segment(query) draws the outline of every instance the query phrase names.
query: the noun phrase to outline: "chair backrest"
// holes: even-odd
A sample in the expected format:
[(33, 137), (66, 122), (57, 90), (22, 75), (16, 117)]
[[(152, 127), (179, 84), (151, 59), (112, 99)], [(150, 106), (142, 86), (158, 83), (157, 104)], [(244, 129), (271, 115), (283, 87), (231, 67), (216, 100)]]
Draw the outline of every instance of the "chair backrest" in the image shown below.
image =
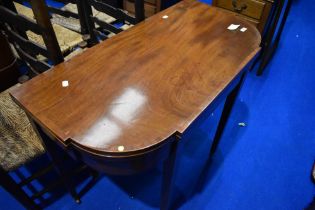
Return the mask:
[[(104, 39), (108, 38), (108, 32), (116, 34), (124, 30), (115, 26), (114, 24), (106, 22), (97, 17), (93, 15), (92, 10), (92, 6), (97, 12), (104, 13), (116, 19), (116, 22), (133, 24), (134, 25), (140, 22), (145, 19), (144, 12), (144, 0), (134, 0), (135, 8), (135, 16), (132, 16), (122, 9), (122, 0), (117, 0), (116, 3), (112, 1), (98, 0), (79, 0), (83, 6), (91, 40), (95, 43), (98, 43), (98, 36), (100, 39)], [(98, 27), (95, 26), (97, 23)]]
[[(25, 62), (34, 70), (38, 73), (45, 71), (51, 67), (50, 62), (54, 65), (63, 62), (63, 57), (50, 21), (48, 11), (45, 2), (42, 0), (30, 0), (31, 4), (34, 14), (36, 22), (33, 20), (17, 13), (14, 5), (12, 0), (0, 0), (0, 23), (2, 26), (3, 31), (8, 38), (9, 42), (12, 43), (15, 49), (20, 58)], [(29, 39), (27, 33), (32, 32), (42, 37), (45, 47)], [(40, 55), (48, 59), (38, 59), (39, 54)]]
[[(65, 10), (64, 8), (60, 8), (62, 9), (53, 6), (47, 5), (47, 7), (50, 13), (53, 13), (61, 16), (66, 19), (71, 18), (78, 20), (79, 20), (79, 31), (77, 30), (75, 30), (83, 35), (86, 34), (88, 34), (88, 27), (87, 27), (85, 18), (83, 10), (82, 5), (80, 2), (80, 0), (54, 0), (65, 5), (66, 5), (70, 3), (76, 6), (76, 11)], [(66, 24), (63, 25), (63, 26), (72, 30), (74, 30), (73, 27), (72, 28), (70, 27)]]
[[(54, 0), (55, 3), (62, 3), (60, 4), (54, 5), (56, 4), (50, 4), (46, 3), (47, 8), (49, 13), (49, 18), (51, 18), (53, 23), (54, 21), (58, 24), (66, 28), (82, 34), (88, 34), (88, 30), (86, 25), (85, 22), (85, 18), (83, 12), (82, 14), (82, 9), (80, 4), (78, 4), (79, 0)], [(63, 7), (61, 8), (57, 6), (60, 5), (68, 5), (66, 4), (71, 4), (75, 5), (74, 11), (66, 9)], [(29, 3), (31, 1), (29, 0), (13, 0), (13, 1), (22, 5), (25, 3)], [(59, 17), (58, 19), (54, 18), (54, 17), (58, 16)], [(61, 17), (63, 18), (61, 20), (60, 17)], [(77, 21), (72, 21), (72, 20), (76, 20)], [(71, 19), (71, 21), (68, 20)]]
[[(79, 15), (78, 14), (71, 11), (61, 9), (54, 6), (48, 5), (47, 6), (47, 7), (50, 13), (53, 13), (61, 15), (65, 17), (71, 17), (79, 19)], [(56, 0), (54, 1), (59, 2), (63, 4), (69, 4), (67, 3), (77, 4), (77, 0)]]
[(1, 59), (0, 60), (0, 92), (1, 92), (7, 89), (17, 83), (18, 79), (19, 75), (20, 76), (17, 65), (17, 60), (13, 53), (9, 44), (5, 36), (1, 33), (0, 34), (0, 50), (1, 48), (0, 55)]

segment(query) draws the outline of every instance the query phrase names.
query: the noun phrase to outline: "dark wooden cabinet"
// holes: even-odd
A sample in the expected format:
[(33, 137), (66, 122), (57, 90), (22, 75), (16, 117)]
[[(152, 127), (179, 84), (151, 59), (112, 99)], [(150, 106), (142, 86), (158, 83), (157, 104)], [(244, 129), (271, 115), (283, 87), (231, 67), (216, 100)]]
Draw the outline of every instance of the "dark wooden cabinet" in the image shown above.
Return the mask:
[[(144, 0), (145, 17), (149, 17), (160, 11), (161, 0)], [(133, 14), (135, 13), (134, 1), (132, 0), (124, 0), (124, 9)]]
[[(153, 15), (159, 11), (157, 8), (158, 8), (157, 2), (161, 0), (144, 0), (145, 17), (149, 17)], [(124, 0), (124, 9), (133, 14), (135, 13), (134, 1), (130, 0)]]
[(261, 33), (263, 33), (265, 26), (272, 8), (273, 2), (274, 4), (273, 0), (213, 0), (213, 6), (216, 6), (236, 13), (243, 18), (249, 21), (255, 25)]

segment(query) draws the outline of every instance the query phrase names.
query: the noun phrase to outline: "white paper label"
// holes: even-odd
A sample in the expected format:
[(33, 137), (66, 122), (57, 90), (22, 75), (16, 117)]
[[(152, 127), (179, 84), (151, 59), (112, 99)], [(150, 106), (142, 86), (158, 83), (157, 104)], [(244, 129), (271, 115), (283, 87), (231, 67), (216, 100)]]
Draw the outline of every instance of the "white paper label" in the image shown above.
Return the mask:
[(241, 32), (245, 32), (247, 29), (248, 28), (244, 27), (240, 29)]
[(62, 87), (68, 87), (69, 86), (69, 82), (66, 80), (64, 81), (62, 81)]
[(232, 24), (226, 29), (231, 30), (235, 30), (241, 25)]

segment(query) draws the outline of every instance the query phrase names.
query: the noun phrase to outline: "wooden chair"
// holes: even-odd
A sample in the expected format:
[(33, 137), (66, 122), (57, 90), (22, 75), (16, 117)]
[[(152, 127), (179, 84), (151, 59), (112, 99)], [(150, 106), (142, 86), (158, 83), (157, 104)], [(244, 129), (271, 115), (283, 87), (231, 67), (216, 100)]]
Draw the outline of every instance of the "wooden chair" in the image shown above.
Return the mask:
[(100, 39), (103, 40), (108, 38), (114, 34), (118, 34), (125, 29), (116, 27), (113, 23), (107, 22), (94, 15), (92, 11), (93, 8), (99, 12), (107, 15), (113, 17), (116, 21), (124, 24), (128, 22), (128, 25), (134, 25), (140, 22), (145, 19), (144, 12), (144, 0), (135, 0), (135, 16), (132, 16), (122, 9), (122, 1), (109, 1), (110, 3), (107, 3), (108, 1), (100, 0), (78, 0), (82, 3), (84, 10), (85, 16), (88, 29), (92, 43), (98, 43)]
[[(13, 102), (9, 94), (10, 89), (15, 87), (12, 87), (0, 93), (0, 178), (1, 176), (0, 182), (1, 186), (10, 193), (27, 209), (39, 209), (39, 206), (34, 201), (35, 199), (42, 198), (41, 196), (55, 187), (65, 182), (64, 180), (59, 179), (51, 183), (41, 190), (36, 192), (32, 195), (27, 195), (23, 189), (24, 186), (29, 186), (32, 181), (53, 170), (54, 166), (52, 162), (30, 176), (23, 179), (18, 183), (8, 174), (40, 156), (45, 155), (45, 149), (40, 139), (33, 128), (24, 111)], [(76, 201), (80, 201), (79, 197), (73, 189), (69, 189), (71, 194), (75, 199)]]
[[(32, 8), (43, 11), (40, 13), (34, 13), (36, 21), (24, 16), (17, 13), (14, 5), (12, 1), (8, 0), (2, 0), (0, 3), (0, 22), (4, 28), (4, 32), (8, 38), (9, 42), (12, 43), (19, 57), (29, 65), (33, 71), (37, 74), (47, 70), (51, 67), (50, 62), (55, 65), (64, 61), (63, 56), (60, 49), (53, 29), (48, 16), (48, 12), (46, 7), (43, 1), (39, 1), (31, 0)], [(27, 33), (29, 33), (32, 32), (42, 37), (45, 46), (42, 46), (29, 39)]]
[[(87, 26), (86, 27), (84, 16), (81, 5), (78, 0), (55, 0), (55, 2), (58, 2), (66, 5), (69, 4), (73, 4), (75, 8), (69, 9), (63, 7), (59, 8), (55, 6), (46, 4), (48, 10), (50, 15), (49, 16), (52, 21), (52, 23), (55, 23), (64, 27), (82, 34), (83, 35), (88, 33)], [(20, 4), (22, 4), (26, 1), (20, 0), (14, 0), (12, 1), (16, 2)], [(74, 9), (75, 11), (72, 10)]]
[[(93, 186), (99, 174), (89, 168), (85, 164), (81, 164), (67, 171), (61, 170), (60, 163), (69, 160), (66, 153), (55, 150), (55, 153), (58, 152), (58, 158), (51, 157), (51, 154), (48, 155), (51, 161), (46, 163), (48, 164), (27, 177), (21, 177), (19, 182), (15, 181), (16, 179), (12, 178), (10, 173), (15, 171), (22, 166), (26, 165), (36, 159), (36, 158), (47, 154), (46, 144), (45, 146), (34, 129), (32, 124), (26, 114), (10, 97), (9, 92), (14, 88), (21, 84), (18, 84), (0, 93), (0, 178), (0, 185), (23, 205), (27, 209), (40, 209), (40, 206), (33, 202), (37, 199), (44, 200), (42, 196), (56, 187), (63, 185), (69, 191), (71, 195), (77, 203), (80, 203), (80, 197)], [(46, 184), (43, 189), (34, 191), (32, 195), (28, 195), (22, 188), (26, 186), (31, 186), (33, 188), (31, 183), (44, 175), (53, 171), (58, 175), (54, 180)], [(93, 178), (92, 179), (80, 192), (76, 192), (74, 185), (68, 177), (72, 175), (76, 176), (84, 171), (88, 171)]]
[[(18, 185), (8, 173), (18, 168), (28, 162), (45, 153), (45, 151), (39, 139), (30, 125), (24, 112), (13, 102), (8, 93), (9, 89), (0, 93), (0, 167), (1, 185), (28, 209), (39, 209), (35, 202), (20, 188), (33, 180), (33, 177), (27, 181), (22, 181)], [(15, 123), (16, 119), (18, 119), (18, 123)]]
[[(59, 45), (59, 47), (65, 60), (67, 60), (68, 55), (73, 54), (73, 51), (79, 50), (85, 47), (87, 43), (83, 40), (84, 35), (80, 33), (81, 28), (79, 19), (71, 17), (67, 17), (59, 15), (50, 11), (50, 7), (46, 4), (47, 8), (49, 11), (49, 17)], [(35, 21), (34, 16), (35, 13), (41, 13), (45, 11), (40, 10), (33, 10), (36, 8), (30, 8), (18, 3), (14, 2), (14, 4), (19, 14), (26, 16)], [(39, 35), (28, 33), (30, 39), (39, 44), (44, 46), (44, 43), (42, 39)], [(64, 12), (66, 14), (71, 13), (71, 11), (65, 10), (63, 8), (59, 10)], [(73, 15), (78, 15), (78, 14), (73, 12)]]
[[(54, 169), (58, 169), (55, 162), (51, 161), (48, 166), (34, 173), (30, 176), (22, 180), (18, 183), (11, 177), (9, 173), (30, 162), (40, 156), (46, 153), (44, 146), (33, 128), (24, 111), (17, 105), (13, 102), (9, 94), (12, 87), (0, 93), (0, 184), (19, 201), (23, 205), (28, 209), (38, 209), (39, 207), (34, 201), (53, 188), (61, 184), (66, 186), (76, 202), (80, 202), (79, 196), (75, 191), (73, 186), (65, 181), (64, 173), (56, 170), (59, 175), (59, 179), (51, 183), (43, 189), (30, 196), (23, 191), (23, 187), (30, 184), (34, 180)], [(63, 61), (62, 55), (47, 15), (45, 16), (42, 12), (37, 18), (37, 23), (31, 19), (18, 14), (12, 1), (4, 1), (0, 0), (0, 36), (3, 38), (7, 37), (13, 46), (21, 60), (25, 61), (31, 68), (37, 74), (50, 68), (51, 64), (39, 58), (40, 56), (44, 57), (53, 64), (57, 64)], [(27, 35), (30, 31), (42, 36), (46, 46), (42, 46), (29, 39)], [(45, 6), (44, 1), (34, 0), (32, 6), (39, 8)], [(80, 166), (80, 170), (76, 170), (75, 173), (81, 172), (84, 168)], [(10, 50), (10, 46), (6, 47)]]
[(2, 24), (6, 35), (15, 48), (17, 53), (21, 60), (25, 61), (31, 68), (35, 74), (42, 72), (48, 69), (53, 65), (55, 65), (74, 56), (79, 51), (83, 50), (77, 46), (83, 41), (81, 34), (70, 30), (55, 24), (51, 24), (47, 6), (44, 1), (31, 1), (32, 9), (26, 7), (11, 0), (0, 0), (0, 24)]

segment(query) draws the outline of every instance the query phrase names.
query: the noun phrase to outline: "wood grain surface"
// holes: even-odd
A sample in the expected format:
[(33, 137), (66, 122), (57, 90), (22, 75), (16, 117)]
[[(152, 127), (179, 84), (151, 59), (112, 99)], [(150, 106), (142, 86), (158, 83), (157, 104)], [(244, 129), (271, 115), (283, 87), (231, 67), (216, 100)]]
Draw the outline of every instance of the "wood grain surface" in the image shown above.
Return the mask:
[[(60, 64), (13, 90), (11, 94), (17, 103), (27, 111), (32, 118), (65, 145), (76, 144), (95, 154), (112, 154), (137, 153), (159, 144), (176, 132), (182, 133), (237, 75), (241, 72), (243, 68), (259, 51), (260, 35), (255, 27), (235, 15), (196, 1), (185, 0), (149, 18), (132, 28), (89, 49), (69, 61)], [(238, 29), (234, 31), (226, 30), (230, 24), (239, 24), (247, 28), (247, 32), (242, 32)], [(69, 87), (62, 87), (62, 81), (69, 81)], [(161, 18), (165, 15), (169, 15), (167, 19)]]

